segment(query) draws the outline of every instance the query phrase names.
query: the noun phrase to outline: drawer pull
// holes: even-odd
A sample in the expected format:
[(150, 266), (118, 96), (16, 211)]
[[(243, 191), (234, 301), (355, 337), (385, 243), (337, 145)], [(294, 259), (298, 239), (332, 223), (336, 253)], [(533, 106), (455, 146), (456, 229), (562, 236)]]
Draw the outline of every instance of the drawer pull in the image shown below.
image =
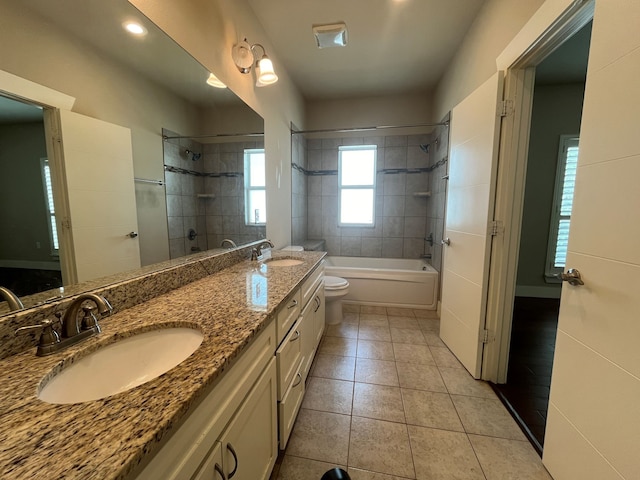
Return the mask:
[(235, 463), (234, 468), (229, 474), (227, 478), (230, 480), (236, 473), (238, 468), (238, 458), (236, 453), (233, 447), (229, 442), (226, 447), (228, 451), (232, 454)]
[(297, 300), (293, 299), (295, 300), (292, 300), (291, 304), (286, 308), (290, 309), (296, 307), (298, 304)]
[(292, 383), (292, 388), (294, 388), (298, 386), (302, 381), (302, 378), (300, 373), (297, 373), (296, 377), (298, 378), (298, 381), (293, 384)]
[(296, 335), (297, 336), (295, 336), (289, 340), (289, 342), (293, 342), (299, 339), (300, 338), (300, 334), (299, 330), (297, 330), (295, 331)]
[(221, 480), (226, 480), (224, 473), (222, 469), (219, 464), (215, 463), (214, 468), (215, 472), (219, 475)]
[(317, 304), (316, 309), (315, 307), (314, 313), (318, 311), (320, 309), (321, 305), (321, 301), (319, 297), (320, 296), (316, 296), (314, 300)]

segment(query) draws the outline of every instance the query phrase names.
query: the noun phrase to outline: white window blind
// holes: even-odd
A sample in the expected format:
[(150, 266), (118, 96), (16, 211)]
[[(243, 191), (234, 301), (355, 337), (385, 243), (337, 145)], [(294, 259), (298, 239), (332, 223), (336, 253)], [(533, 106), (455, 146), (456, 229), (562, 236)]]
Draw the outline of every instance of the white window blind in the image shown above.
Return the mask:
[(266, 224), (266, 176), (265, 153), (264, 149), (246, 149), (244, 152), (244, 170), (245, 192), (245, 225), (262, 225)]
[(375, 217), (375, 188), (377, 147), (373, 145), (360, 145), (356, 146), (339, 146), (338, 174), (339, 196), (339, 224), (346, 226), (373, 226)]
[(564, 270), (566, 260), (571, 218), (579, 149), (579, 138), (575, 136), (567, 136), (563, 135), (560, 139), (560, 144), (554, 196), (553, 209), (550, 230), (550, 236), (547, 257), (547, 267), (545, 273), (550, 278)]

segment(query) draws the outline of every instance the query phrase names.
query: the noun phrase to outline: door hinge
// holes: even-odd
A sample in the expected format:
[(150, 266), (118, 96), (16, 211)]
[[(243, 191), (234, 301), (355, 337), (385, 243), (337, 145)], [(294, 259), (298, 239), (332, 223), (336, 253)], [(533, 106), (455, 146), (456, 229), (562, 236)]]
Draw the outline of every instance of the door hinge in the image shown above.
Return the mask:
[(71, 229), (71, 223), (70, 218), (66, 217), (62, 219), (60, 223), (61, 227), (67, 229)]
[(499, 106), (500, 111), (499, 116), (502, 117), (506, 117), (513, 114), (514, 112), (514, 105), (512, 100), (502, 100)]
[(487, 344), (493, 341), (494, 339), (494, 337), (488, 329), (484, 329), (482, 333), (482, 342), (483, 344)]
[(495, 221), (490, 222), (489, 229), (489, 235), (492, 236), (496, 236), (504, 233), (504, 225), (502, 221), (498, 220), (493, 220)]

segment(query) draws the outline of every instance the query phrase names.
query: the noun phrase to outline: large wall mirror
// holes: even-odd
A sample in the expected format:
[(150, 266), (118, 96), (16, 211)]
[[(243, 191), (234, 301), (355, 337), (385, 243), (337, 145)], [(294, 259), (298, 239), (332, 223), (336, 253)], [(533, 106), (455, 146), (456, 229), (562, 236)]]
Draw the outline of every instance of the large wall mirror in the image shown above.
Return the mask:
[[(213, 88), (205, 82), (210, 73), (125, 0), (24, 0), (20, 2), (1, 0), (3, 40), (0, 44), (0, 70), (75, 98), (71, 121), (62, 113), (36, 104), (0, 84), (0, 224), (0, 285), (16, 291), (27, 308), (62, 293), (61, 283), (67, 295), (115, 281), (117, 273), (130, 271), (132, 275), (164, 268), (199, 252), (238, 246), (264, 237), (266, 193), (260, 186), (260, 162), (264, 165), (263, 119), (228, 89)], [(120, 242), (139, 259), (121, 261), (105, 280), (96, 261), (75, 277), (80, 283), (64, 281), (66, 261), (60, 262), (61, 223), (80, 224), (78, 208), (70, 210), (70, 219), (56, 218), (54, 201), (60, 190), (101, 191), (120, 181), (131, 191), (135, 227), (119, 226), (122, 231), (105, 233), (105, 238), (90, 237), (81, 249), (79, 238), (71, 254), (100, 258), (108, 245)], [(72, 141), (67, 125), (76, 121), (75, 116), (123, 129), (130, 139), (130, 166), (117, 171), (121, 159), (110, 150), (114, 141), (102, 134), (88, 133), (82, 123), (75, 135), (83, 141)], [(120, 202), (127, 195), (116, 193), (111, 208), (106, 211), (92, 210), (92, 202), (81, 202), (88, 232), (108, 231), (106, 225), (117, 211), (125, 209)], [(67, 165), (62, 174), (51, 166), (59, 144), (74, 145), (84, 143), (78, 147), (78, 170)], [(133, 20), (140, 22), (147, 32), (139, 38), (124, 31), (123, 23)], [(6, 304), (0, 301), (0, 315), (7, 312)], [(248, 176), (259, 184), (247, 185)]]

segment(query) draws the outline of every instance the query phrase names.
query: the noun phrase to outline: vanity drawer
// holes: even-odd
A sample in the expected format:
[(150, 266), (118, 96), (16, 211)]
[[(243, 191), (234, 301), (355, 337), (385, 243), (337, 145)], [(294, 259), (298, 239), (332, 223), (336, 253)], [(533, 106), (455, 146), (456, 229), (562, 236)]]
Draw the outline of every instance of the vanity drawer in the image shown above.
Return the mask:
[(301, 288), (302, 302), (303, 306), (307, 304), (313, 297), (314, 293), (319, 285), (322, 281), (324, 277), (324, 260), (321, 265), (317, 267), (307, 279), (303, 283)]
[(301, 308), (301, 296), (299, 288), (292, 297), (288, 299), (285, 304), (281, 306), (277, 314), (277, 342), (280, 344), (298, 318)]
[(283, 399), (279, 402), (278, 409), (279, 437), (279, 449), (284, 450), (292, 430), (299, 410), (303, 400), (305, 389), (305, 384), (301, 370), (302, 366), (302, 361), (297, 370), (294, 380), (286, 392)]
[(277, 385), (278, 387), (278, 401), (282, 399), (288, 387), (291, 383), (298, 370), (302, 353), (302, 343), (300, 327), (301, 323), (301, 319), (299, 319), (279, 346), (276, 352), (277, 373), (278, 379)]

